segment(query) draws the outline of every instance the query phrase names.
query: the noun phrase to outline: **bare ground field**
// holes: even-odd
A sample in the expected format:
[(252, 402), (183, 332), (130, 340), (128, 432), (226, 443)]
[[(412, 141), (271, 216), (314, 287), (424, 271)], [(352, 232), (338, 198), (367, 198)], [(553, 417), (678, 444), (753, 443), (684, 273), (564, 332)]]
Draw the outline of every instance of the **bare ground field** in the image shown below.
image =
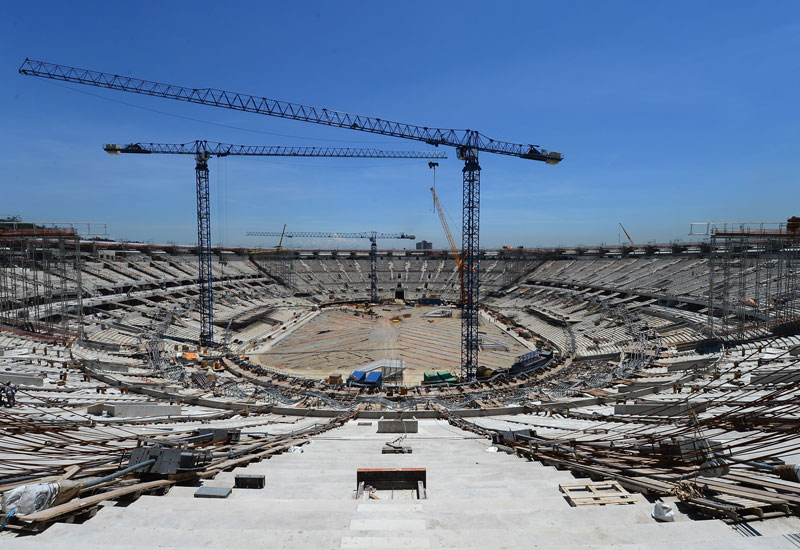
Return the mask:
[[(449, 370), (457, 375), (459, 370), (461, 321), (456, 310), (453, 317), (429, 319), (422, 316), (434, 307), (420, 307), (404, 309), (396, 306), (388, 308), (377, 308), (378, 319), (354, 315), (353, 311), (327, 310), (276, 344), (266, 353), (249, 355), (252, 360), (264, 366), (310, 378), (323, 378), (333, 374), (341, 374), (345, 377), (359, 366), (380, 359), (400, 359), (405, 361), (404, 385), (414, 385), (421, 382), (425, 370)], [(479, 357), (480, 364), (492, 368), (504, 368), (510, 366), (518, 355), (525, 353), (527, 349), (493, 325), (484, 323), (481, 318), (481, 333), (508, 346), (508, 351), (481, 350)]]

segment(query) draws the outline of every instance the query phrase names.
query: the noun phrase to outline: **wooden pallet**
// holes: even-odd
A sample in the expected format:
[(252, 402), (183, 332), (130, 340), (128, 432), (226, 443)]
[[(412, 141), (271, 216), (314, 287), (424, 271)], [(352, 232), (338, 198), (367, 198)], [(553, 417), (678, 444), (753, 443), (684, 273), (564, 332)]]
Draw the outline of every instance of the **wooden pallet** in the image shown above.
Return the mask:
[(571, 506), (603, 505), (633, 504), (635, 501), (635, 496), (630, 494), (615, 481), (601, 482), (560, 484), (559, 488)]

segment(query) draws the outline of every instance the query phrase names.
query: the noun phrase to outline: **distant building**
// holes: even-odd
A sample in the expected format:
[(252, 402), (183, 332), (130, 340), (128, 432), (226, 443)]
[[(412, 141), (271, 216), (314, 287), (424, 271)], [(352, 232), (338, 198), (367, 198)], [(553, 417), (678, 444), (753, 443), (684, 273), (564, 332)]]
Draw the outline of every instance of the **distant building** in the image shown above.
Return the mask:
[(416, 243), (416, 249), (419, 250), (431, 250), (432, 248), (432, 243), (425, 240)]

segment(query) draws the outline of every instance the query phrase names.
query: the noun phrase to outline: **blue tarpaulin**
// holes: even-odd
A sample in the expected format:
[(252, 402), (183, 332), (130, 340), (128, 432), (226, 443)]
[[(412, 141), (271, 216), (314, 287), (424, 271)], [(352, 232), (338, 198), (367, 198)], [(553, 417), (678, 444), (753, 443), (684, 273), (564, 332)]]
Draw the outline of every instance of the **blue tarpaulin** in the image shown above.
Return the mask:
[(364, 380), (366, 372), (357, 370), (352, 372), (350, 376), (350, 380), (357, 381), (363, 381), (363, 378)]

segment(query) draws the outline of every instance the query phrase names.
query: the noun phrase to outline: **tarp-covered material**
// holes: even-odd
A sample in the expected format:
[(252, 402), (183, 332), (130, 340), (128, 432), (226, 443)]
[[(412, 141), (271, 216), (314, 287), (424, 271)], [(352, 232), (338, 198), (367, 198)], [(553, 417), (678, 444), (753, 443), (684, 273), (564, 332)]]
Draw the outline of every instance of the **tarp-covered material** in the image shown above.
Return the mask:
[(51, 507), (55, 501), (58, 494), (59, 488), (58, 483), (38, 483), (21, 486), (8, 491), (4, 492), (2, 497), (3, 505), (3, 513), (7, 513), (16, 508), (16, 515), (28, 515)]

